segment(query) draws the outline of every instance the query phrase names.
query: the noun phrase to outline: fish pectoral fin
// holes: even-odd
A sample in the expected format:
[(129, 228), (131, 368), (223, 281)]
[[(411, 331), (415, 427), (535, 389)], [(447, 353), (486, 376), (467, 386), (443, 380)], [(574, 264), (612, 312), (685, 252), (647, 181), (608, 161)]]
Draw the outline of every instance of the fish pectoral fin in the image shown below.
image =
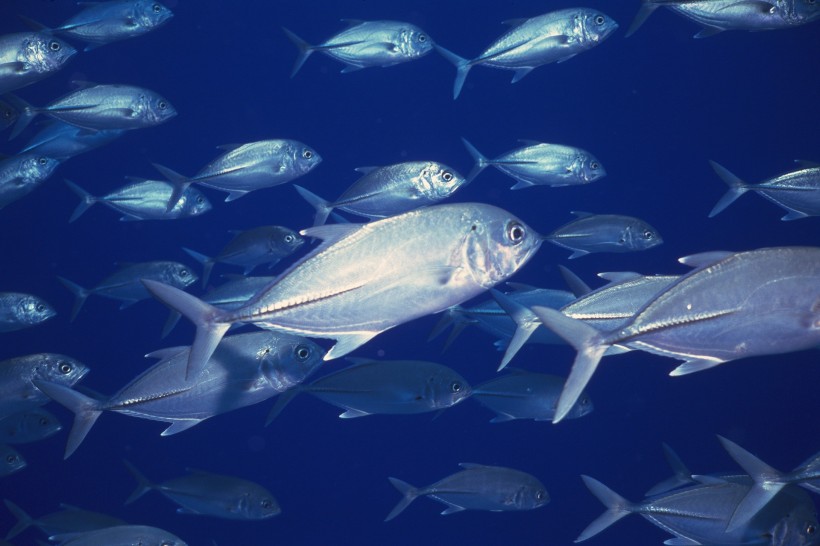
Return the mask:
[(359, 65), (347, 64), (340, 72), (343, 74), (345, 74), (358, 71), (366, 67)]
[(721, 32), (723, 32), (724, 29), (716, 27), (707, 26), (693, 36), (693, 37), (697, 39), (706, 38), (712, 36)]
[(165, 429), (161, 434), (161, 436), (169, 436), (181, 432), (190, 428), (196, 425), (202, 421), (198, 419), (191, 419), (189, 420), (180, 420), (172, 422), (170, 426)]
[(690, 359), (681, 364), (669, 373), (670, 376), (677, 376), (689, 374), (711, 368), (724, 362), (723, 360), (711, 359)]
[(507, 422), (515, 419), (516, 418), (512, 416), (507, 414), (503, 414), (499, 413), (496, 417), (492, 418), (489, 422), (492, 423), (496, 423)]
[(454, 505), (449, 505), (445, 510), (441, 512), (441, 515), (448, 515), (459, 512), (465, 510), (465, 508), (460, 506)]
[(798, 211), (793, 210), (782, 217), (780, 221), (790, 221), (804, 218), (808, 217), (808, 214)]
[(179, 507), (181, 508), (177, 508), (176, 513), (180, 514), (197, 515), (201, 515), (201, 512), (196, 511), (189, 508), (183, 507)]
[(668, 546), (699, 546), (701, 543), (691, 539), (682, 537), (677, 537), (668, 539), (663, 543)]
[(249, 192), (242, 190), (243, 191), (237, 190), (232, 190), (234, 191), (229, 191), (229, 193), (225, 200), (225, 202), (230, 202), (240, 198), (246, 195)]
[(734, 254), (734, 252), (726, 251), (708, 251), (710, 252), (705, 252), (682, 257), (678, 259), (679, 263), (693, 268), (711, 265)]
[(338, 416), (339, 418), (344, 419), (356, 418), (366, 416), (371, 414), (360, 410), (354, 409), (349, 409)]
[(339, 334), (336, 338), (336, 342), (325, 355), (323, 360), (331, 360), (346, 355), (376, 336), (380, 332), (376, 331), (366, 331), (347, 334)]
[(533, 70), (533, 67), (526, 67), (520, 68), (515, 70), (514, 75), (510, 83), (516, 83), (522, 79)]

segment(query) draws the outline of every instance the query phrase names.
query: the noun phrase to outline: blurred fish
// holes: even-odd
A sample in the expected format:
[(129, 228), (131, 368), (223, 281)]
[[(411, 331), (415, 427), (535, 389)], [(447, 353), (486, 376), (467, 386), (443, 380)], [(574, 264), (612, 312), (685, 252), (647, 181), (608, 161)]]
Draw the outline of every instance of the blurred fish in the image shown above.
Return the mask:
[(50, 412), (42, 408), (31, 408), (0, 419), (0, 443), (15, 444), (35, 442), (50, 437), (63, 428), (55, 416)]
[(57, 312), (46, 301), (34, 295), (14, 292), (0, 292), (0, 332), (8, 332), (22, 329), (39, 324), (55, 316)]
[[(538, 421), (551, 421), (554, 417), (557, 404), (564, 382), (564, 378), (552, 375), (528, 372), (520, 369), (507, 368), (513, 372), (490, 380), (473, 388), (472, 397), (497, 414), (490, 422), (495, 423), (504, 422), (516, 419), (532, 419)], [(582, 417), (593, 411), (593, 404), (588, 394), (584, 391), (565, 418), (569, 419)]]
[(318, 45), (311, 45), (286, 28), (282, 28), (289, 39), (300, 49), (291, 74), (291, 78), (296, 74), (309, 56), (316, 50), (345, 64), (342, 74), (369, 67), (387, 67), (419, 58), (432, 51), (433, 42), (425, 32), (416, 26), (406, 22), (382, 20), (372, 21), (346, 20), (348, 24), (347, 28)]
[(632, 348), (684, 360), (670, 375), (681, 375), (707, 369), (727, 361), (752, 356), (783, 353), (812, 348), (820, 344), (820, 330), (816, 326), (820, 321), (820, 247), (773, 247), (743, 252), (711, 252), (680, 258), (682, 262), (695, 268), (655, 295), (627, 322), (614, 330), (602, 332), (580, 321), (548, 308), (534, 307), (533, 311), (545, 325), (566, 339), (578, 352), (560, 400), (554, 423), (560, 421), (572, 405), (593, 374), (605, 350), (612, 345), (626, 344)]
[(60, 505), (60, 510), (50, 513), (35, 519), (30, 516), (17, 505), (7, 499), (3, 501), (18, 521), (5, 537), (10, 540), (31, 526), (36, 527), (48, 536), (69, 533), (78, 533), (120, 525), (125, 525), (126, 522), (118, 518), (97, 512), (86, 510), (65, 504)]
[(431, 206), (367, 224), (339, 224), (314, 227), (301, 231), (302, 236), (322, 238), (322, 244), (279, 276), (277, 280), (244, 306), (233, 311), (223, 311), (173, 287), (149, 280), (143, 282), (154, 296), (190, 319), (198, 327), (188, 366), (188, 378), (195, 378), (225, 332), (235, 323), (252, 323), (265, 328), (333, 339), (337, 342), (324, 357), (326, 361), (345, 355), (382, 332), (412, 319), (438, 312), (460, 303), (505, 280), (527, 262), (540, 246), (541, 238), (512, 214), (490, 205), (471, 203)]
[(298, 393), (307, 392), (326, 402), (346, 410), (338, 416), (343, 419), (360, 417), (373, 414), (414, 414), (446, 409), (468, 398), (472, 390), (467, 381), (451, 368), (433, 362), (404, 360), (348, 359), (354, 361), (353, 365), (320, 377), (309, 385), (299, 385), (280, 395), (267, 420), (269, 424)]
[(308, 173), (322, 161), (321, 156), (312, 148), (296, 140), (276, 139), (237, 145), (221, 146), (228, 151), (210, 162), (191, 178), (185, 177), (162, 165), (154, 164), (158, 171), (175, 185), (175, 190), (169, 201), (169, 210), (175, 201), (190, 184), (195, 183), (229, 193), (224, 201), (229, 202), (239, 198), (254, 190), (271, 187), (289, 182)]
[(89, 371), (85, 365), (74, 359), (63, 355), (52, 353), (39, 353), (0, 361), (0, 418), (19, 412), (29, 410), (43, 405), (49, 401), (49, 397), (36, 388), (32, 381), (36, 379), (45, 380), (68, 386), (75, 384)]
[(531, 510), (542, 506), (549, 502), (549, 495), (541, 482), (530, 474), (509, 468), (468, 463), (461, 463), (462, 470), (426, 487), (416, 488), (407, 483), (392, 477), (388, 479), (404, 496), (384, 521), (389, 521), (401, 513), (415, 498), (426, 495), (448, 506), (441, 514), (447, 515), (464, 510), (509, 511)]
[(156, 490), (180, 506), (176, 512), (183, 514), (202, 515), (237, 520), (262, 520), (278, 515), (281, 511), (278, 502), (268, 490), (259, 484), (236, 477), (216, 474), (198, 470), (189, 469), (189, 474), (181, 477), (168, 480), (161, 483), (152, 483), (127, 461), (123, 461), (138, 483), (137, 487), (124, 504), (129, 504), (151, 490)]
[(820, 216), (820, 166), (815, 165), (774, 177), (756, 184), (748, 184), (714, 161), (710, 161), (711, 166), (730, 188), (709, 213), (709, 217), (714, 217), (747, 191), (754, 191), (783, 208), (789, 213), (780, 219), (784, 221), (794, 220), (811, 216)]
[(10, 446), (4, 444), (0, 444), (0, 477), (7, 476), (20, 470), (26, 467), (27, 465), (26, 461), (20, 453)]
[(0, 160), (0, 209), (30, 193), (44, 181), (49, 178), (59, 164), (56, 159), (34, 153), (25, 153)]
[(364, 167), (355, 169), (364, 175), (355, 182), (335, 201), (329, 202), (299, 186), (294, 185), (300, 195), (308, 201), (316, 210), (314, 225), (323, 225), (333, 208), (371, 219), (382, 218), (406, 212), (422, 207), (434, 204), (450, 196), (467, 182), (457, 171), (440, 163), (428, 161), (413, 161), (380, 167)]
[(563, 62), (597, 45), (604, 40), (618, 28), (617, 23), (604, 14), (596, 10), (585, 8), (567, 8), (527, 19), (520, 19), (508, 21), (512, 28), (489, 46), (478, 56), (470, 60), (462, 58), (437, 44), (433, 47), (455, 66), (457, 71), (453, 94), (454, 99), (458, 97), (468, 73), (473, 66), (481, 65), (515, 71), (512, 83), (519, 81), (536, 67), (553, 62)]
[(256, 266), (265, 264), (274, 265), (282, 259), (292, 254), (304, 244), (304, 238), (298, 233), (284, 226), (266, 225), (242, 231), (234, 231), (234, 238), (214, 257), (209, 257), (189, 249), (183, 248), (185, 252), (198, 261), (203, 266), (202, 285), (206, 287), (214, 264), (218, 262), (244, 267), (244, 275), (250, 274)]
[(463, 142), (476, 163), (468, 176), (468, 182), (472, 180), (489, 165), (518, 181), (510, 188), (514, 190), (540, 185), (558, 187), (562, 186), (586, 184), (606, 176), (606, 171), (598, 160), (591, 154), (583, 149), (561, 145), (544, 143), (528, 140), (521, 140), (526, 145), (489, 160), (469, 142), (462, 138)]
[(167, 531), (154, 527), (138, 525), (121, 525), (79, 533), (69, 533), (50, 536), (49, 540), (56, 542), (56, 546), (187, 546), (187, 544), (178, 537)]
[(25, 32), (0, 35), (0, 96), (14, 90), (29, 85), (50, 75), (61, 69), (66, 62), (77, 52), (72, 46), (47, 32)]
[(20, 113), (9, 103), (3, 100), (0, 100), (0, 131), (12, 126), (16, 121)]
[(153, 352), (147, 356), (161, 359), (110, 397), (95, 399), (61, 385), (46, 381), (36, 383), (47, 395), (76, 414), (74, 424), (68, 438), (65, 457), (70, 456), (78, 447), (103, 411), (112, 411), (140, 418), (170, 423), (161, 435), (167, 436), (186, 430), (211, 417), (261, 402), (300, 383), (320, 366), (324, 352), (315, 343), (301, 337), (264, 331), (259, 331), (224, 338), (195, 382), (186, 382), (185, 377), (189, 347), (175, 347)]
[(62, 161), (102, 146), (111, 142), (123, 134), (123, 130), (94, 130), (86, 129), (57, 120), (53, 120), (49, 123), (34, 136), (20, 152), (36, 153)]
[(620, 253), (644, 250), (660, 245), (663, 241), (657, 230), (644, 221), (634, 217), (618, 215), (602, 214), (593, 214), (584, 212), (572, 211), (576, 219), (558, 228), (551, 233), (545, 236), (545, 240), (574, 252), (568, 259), (573, 259), (593, 252), (607, 252)]
[(211, 210), (212, 205), (205, 195), (194, 187), (187, 187), (171, 211), (167, 211), (167, 203), (174, 190), (174, 186), (170, 182), (132, 178), (132, 183), (121, 187), (103, 196), (95, 197), (70, 180), (64, 180), (70, 189), (82, 199), (70, 217), (69, 222), (73, 222), (88, 210), (94, 204), (101, 203), (122, 214), (121, 221), (170, 220), (188, 218), (199, 216)]
[(105, 278), (93, 288), (86, 289), (62, 277), (57, 277), (60, 282), (74, 294), (75, 299), (70, 320), (74, 320), (88, 297), (93, 294), (121, 301), (120, 310), (151, 296), (140, 281), (144, 279), (151, 279), (163, 282), (175, 287), (184, 288), (196, 282), (199, 277), (184, 264), (171, 261), (152, 261), (124, 265), (116, 272)]
[(742, 30), (755, 31), (788, 28), (808, 23), (820, 18), (820, 4), (816, 4), (815, 0), (643, 0), (640, 9), (625, 36), (631, 36), (657, 8), (663, 6), (703, 26), (702, 30), (693, 36), (697, 38), (705, 38), (726, 30)]

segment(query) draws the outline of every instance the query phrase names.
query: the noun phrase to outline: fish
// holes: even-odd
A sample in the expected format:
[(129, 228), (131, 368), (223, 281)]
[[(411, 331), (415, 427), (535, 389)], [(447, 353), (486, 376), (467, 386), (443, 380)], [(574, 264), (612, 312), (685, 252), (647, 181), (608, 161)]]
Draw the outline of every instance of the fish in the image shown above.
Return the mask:
[(234, 236), (232, 240), (220, 250), (216, 256), (209, 257), (184, 247), (184, 251), (203, 265), (202, 285), (206, 287), (213, 267), (216, 262), (244, 267), (244, 275), (249, 275), (257, 266), (267, 264), (271, 267), (281, 260), (297, 251), (305, 242), (301, 235), (287, 227), (275, 225), (265, 225), (242, 231), (233, 231)]
[(11, 203), (20, 199), (28, 194), (38, 187), (53, 174), (60, 162), (56, 159), (34, 153), (23, 153), (4, 159), (0, 159), (0, 210)]
[(41, 80), (59, 71), (77, 52), (71, 45), (47, 32), (38, 32), (9, 33), (0, 36), (0, 96)]
[(592, 376), (603, 354), (609, 346), (626, 344), (631, 348), (683, 360), (669, 375), (677, 376), (704, 370), (725, 362), (753, 356), (785, 353), (816, 347), (820, 342), (820, 253), (819, 247), (772, 247), (748, 251), (734, 252), (714, 251), (680, 258), (681, 262), (694, 268), (655, 295), (625, 323), (615, 329), (604, 332), (554, 310), (539, 306), (532, 309), (542, 323), (566, 339), (577, 351), (572, 370), (562, 393), (554, 422), (561, 420)]
[(24, 457), (14, 448), (8, 445), (0, 444), (0, 477), (4, 477), (19, 471), (26, 467), (27, 463)]
[(585, 212), (573, 211), (576, 219), (558, 228), (545, 237), (549, 242), (573, 251), (568, 259), (573, 259), (595, 252), (608, 252), (619, 253), (645, 250), (662, 244), (663, 240), (656, 229), (641, 219), (629, 216), (609, 214), (593, 214)]
[(102, 196), (94, 196), (72, 181), (66, 179), (65, 183), (81, 200), (71, 215), (69, 222), (73, 222), (81, 216), (94, 204), (101, 203), (122, 214), (121, 221), (167, 220), (172, 220), (196, 217), (209, 212), (212, 208), (212, 204), (202, 192), (191, 186), (184, 191), (171, 210), (167, 210), (167, 203), (175, 187), (167, 181), (153, 180), (131, 177), (131, 183), (116, 189)]
[(516, 511), (537, 509), (550, 501), (548, 492), (542, 483), (532, 475), (518, 470), (497, 466), (489, 466), (471, 463), (459, 463), (462, 470), (426, 487), (418, 488), (391, 476), (389, 480), (403, 496), (401, 500), (386, 517), (385, 521), (389, 521), (396, 517), (414, 500), (420, 496), (427, 496), (448, 506), (440, 515), (446, 515), (465, 510), (504, 511)]
[(113, 141), (123, 134), (124, 130), (94, 130), (86, 129), (57, 120), (53, 120), (37, 133), (23, 148), (20, 153), (34, 153), (57, 159), (61, 162), (81, 154), (105, 145)]
[(370, 219), (384, 218), (434, 204), (449, 197), (466, 183), (466, 179), (449, 166), (433, 161), (411, 161), (380, 167), (362, 167), (355, 170), (363, 175), (347, 189), (334, 201), (327, 201), (297, 185), (293, 185), (298, 192), (316, 211), (314, 226), (324, 224), (331, 211), (337, 209)]
[(42, 408), (37, 407), (0, 418), (0, 443), (12, 444), (29, 443), (39, 441), (54, 435), (62, 429), (60, 422), (52, 413)]
[[(474, 387), (471, 397), (497, 414), (490, 422), (497, 423), (518, 419), (532, 419), (536, 421), (551, 421), (554, 417), (558, 399), (564, 383), (564, 378), (553, 375), (529, 372), (514, 368), (506, 368), (512, 372), (495, 378)], [(587, 393), (583, 392), (567, 415), (568, 419), (579, 418), (592, 412), (594, 408), (591, 399)]]
[(49, 540), (56, 542), (56, 546), (187, 546), (187, 543), (172, 533), (156, 527), (140, 525), (119, 525), (85, 532), (61, 534), (50, 536)]
[(812, 216), (820, 216), (820, 165), (813, 164), (807, 167), (780, 175), (755, 184), (748, 184), (714, 161), (710, 161), (711, 166), (724, 182), (728, 185), (729, 189), (713, 208), (709, 215), (710, 218), (717, 215), (747, 191), (754, 191), (789, 212), (780, 219), (786, 221), (795, 220)]
[(281, 509), (276, 499), (266, 488), (254, 482), (236, 477), (189, 469), (189, 474), (159, 483), (152, 483), (131, 463), (124, 461), (125, 465), (138, 482), (137, 488), (126, 501), (126, 505), (136, 500), (149, 491), (156, 490), (180, 506), (176, 513), (209, 516), (235, 520), (262, 520), (281, 514)]
[(756, 31), (789, 28), (809, 23), (820, 18), (820, 6), (812, 0), (642, 0), (642, 4), (625, 37), (631, 36), (658, 7), (665, 7), (703, 26), (702, 30), (693, 36), (696, 38), (705, 38), (727, 30), (739, 30)]
[(159, 350), (146, 356), (161, 359), (109, 397), (92, 398), (65, 386), (48, 381), (34, 382), (47, 396), (66, 407), (76, 415), (67, 443), (64, 458), (74, 453), (104, 410), (167, 423), (168, 427), (162, 432), (162, 436), (169, 436), (188, 429), (211, 417), (261, 402), (300, 383), (312, 374), (321, 364), (324, 351), (311, 341), (297, 336), (265, 331), (255, 332), (226, 337), (213, 354), (195, 382), (189, 382), (184, 379), (190, 347), (175, 347)]
[(232, 311), (220, 310), (180, 290), (156, 281), (144, 280), (144, 285), (155, 297), (191, 320), (197, 328), (187, 370), (188, 378), (195, 378), (225, 332), (235, 323), (250, 323), (265, 328), (337, 340), (323, 359), (330, 360), (347, 354), (382, 332), (413, 319), (443, 310), (460, 303), (505, 280), (525, 264), (540, 247), (542, 239), (523, 222), (505, 210), (486, 204), (463, 203), (435, 205), (365, 224), (337, 224), (312, 227), (301, 231), (302, 236), (320, 238), (322, 243), (280, 275), (278, 279), (244, 306)]
[(34, 295), (15, 292), (0, 292), (0, 332), (10, 332), (30, 327), (44, 322), (52, 318), (57, 314), (53, 307), (44, 300)]
[(13, 98), (20, 106), (20, 114), (10, 136), (12, 139), (25, 129), (38, 114), (46, 114), (58, 120), (89, 130), (131, 130), (152, 127), (166, 122), (177, 115), (176, 109), (166, 98), (151, 90), (131, 85), (109, 84), (84, 86), (43, 107), (35, 107), (12, 95), (6, 95), (6, 99)]
[(606, 171), (600, 161), (590, 153), (580, 148), (528, 140), (520, 141), (525, 145), (489, 160), (468, 141), (462, 138), (463, 143), (476, 163), (466, 179), (471, 181), (488, 166), (492, 166), (518, 182), (509, 189), (516, 190), (536, 186), (548, 186), (557, 187), (590, 183), (606, 176)]
[(286, 28), (281, 27), (285, 34), (300, 50), (291, 73), (291, 78), (295, 76), (309, 56), (314, 52), (318, 51), (345, 64), (342, 74), (370, 67), (387, 67), (420, 58), (431, 52), (433, 48), (433, 42), (423, 30), (416, 26), (407, 22), (384, 20), (370, 21), (346, 20), (347, 28), (317, 45), (311, 45)]
[(391, 415), (415, 414), (446, 409), (461, 402), (470, 396), (472, 390), (468, 382), (454, 370), (438, 363), (425, 361), (356, 359), (350, 359), (354, 364), (318, 378), (308, 385), (298, 385), (280, 395), (265, 424), (270, 423), (297, 394), (307, 392), (322, 400), (345, 410), (339, 417), (345, 419), (361, 417), (374, 414)]
[(472, 67), (480, 65), (515, 71), (512, 83), (519, 81), (536, 67), (553, 62), (563, 62), (601, 43), (619, 27), (615, 21), (600, 11), (587, 8), (568, 8), (551, 12), (528, 19), (519, 19), (507, 21), (511, 28), (473, 59), (465, 59), (437, 44), (433, 46), (446, 59), (456, 66), (457, 73), (452, 97), (456, 99), (460, 93), (467, 75)]
[(6, 498), (4, 502), (11, 513), (16, 517), (18, 521), (7, 534), (6, 539), (11, 539), (32, 526), (36, 527), (47, 535), (53, 535), (84, 532), (109, 527), (127, 524), (122, 519), (97, 512), (86, 510), (66, 504), (60, 504), (60, 510), (47, 514), (35, 519), (30, 516), (18, 506)]
[(296, 140), (284, 139), (273, 139), (237, 145), (221, 146), (228, 151), (209, 163), (192, 177), (188, 178), (162, 165), (154, 163), (154, 167), (164, 176), (175, 185), (175, 190), (169, 200), (168, 209), (172, 208), (177, 199), (190, 184), (194, 183), (229, 193), (224, 202), (234, 201), (252, 191), (287, 183), (308, 173), (322, 161), (322, 157), (312, 148)]
[(53, 353), (38, 353), (0, 361), (0, 417), (3, 417), (42, 406), (50, 400), (48, 396), (35, 387), (33, 380), (42, 379), (68, 386), (73, 385), (86, 375), (89, 370), (87, 366), (75, 359), (64, 355)]

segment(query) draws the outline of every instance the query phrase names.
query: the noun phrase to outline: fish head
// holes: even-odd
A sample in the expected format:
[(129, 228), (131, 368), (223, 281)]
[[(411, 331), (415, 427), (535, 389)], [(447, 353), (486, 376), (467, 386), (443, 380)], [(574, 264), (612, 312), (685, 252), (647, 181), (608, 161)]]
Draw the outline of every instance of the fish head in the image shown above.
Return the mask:
[(23, 468), (27, 465), (26, 461), (18, 451), (7, 445), (0, 445), (0, 472), (0, 476), (10, 474)]
[(23, 41), (21, 54), (28, 69), (38, 73), (50, 73), (58, 70), (72, 57), (77, 53), (76, 49), (66, 42), (57, 38), (47, 31), (31, 33)]
[(287, 228), (280, 226), (272, 226), (268, 240), (268, 249), (271, 254), (278, 256), (291, 254), (304, 244), (305, 240), (299, 233)]
[(323, 159), (316, 150), (298, 141), (290, 141), (288, 144), (288, 157), (295, 173), (302, 175), (307, 173), (317, 166)]
[(270, 338), (263, 344), (257, 352), (257, 357), (260, 362), (260, 368), (266, 380), (275, 391), (282, 392), (303, 382), (319, 368), (323, 362), (325, 351), (313, 341), (300, 336), (278, 333), (272, 333)]
[(167, 7), (159, 2), (151, 0), (140, 0), (134, 5), (135, 21), (136, 25), (146, 30), (158, 27), (165, 23), (173, 17), (173, 12)]
[(82, 363), (75, 359), (64, 355), (52, 353), (41, 353), (32, 357), (34, 361), (34, 372), (31, 379), (53, 382), (66, 386), (72, 386), (88, 373), (89, 368)]
[(581, 155), (578, 159), (578, 164), (579, 168), (576, 172), (577, 176), (585, 183), (593, 182), (603, 177), (607, 174), (603, 166), (599, 160), (590, 154), (586, 153)]
[(158, 94), (151, 92), (147, 92), (140, 97), (140, 101), (144, 101), (143, 107), (134, 109), (137, 111), (142, 111), (145, 121), (152, 125), (157, 125), (163, 123), (176, 116), (178, 113), (173, 105), (164, 97)]
[(56, 311), (45, 301), (33, 295), (25, 295), (18, 300), (16, 306), (16, 318), (25, 324), (34, 325), (49, 319), (56, 315)]
[(36, 437), (41, 438), (45, 438), (57, 433), (63, 428), (55, 416), (47, 410), (38, 407), (26, 412), (25, 415), (24, 429), (31, 431), (36, 431)]
[(658, 231), (646, 222), (635, 218), (634, 221), (630, 222), (625, 225), (618, 242), (627, 249), (632, 250), (645, 250), (660, 245), (663, 241)]
[(396, 51), (397, 55), (404, 58), (413, 59), (421, 57), (431, 52), (434, 47), (434, 42), (423, 30), (414, 25), (408, 25), (400, 29), (396, 47)]
[(610, 17), (599, 11), (591, 9), (584, 9), (582, 16), (582, 24), (584, 40), (591, 45), (595, 45), (603, 41), (618, 29), (618, 24)]
[(525, 480), (515, 492), (511, 501), (516, 510), (529, 510), (541, 507), (549, 502), (550, 497), (545, 487), (534, 476), (529, 479)]
[(253, 490), (242, 496), (239, 502), (239, 511), (243, 514), (246, 519), (257, 520), (266, 519), (277, 515), (281, 513), (281, 509), (276, 499), (267, 491), (260, 487), (259, 490)]
[(178, 288), (184, 288), (194, 283), (199, 279), (198, 275), (185, 265), (177, 262), (167, 262), (162, 277), (163, 277), (162, 282)]
[(813, 510), (813, 506), (799, 506), (794, 510), (778, 521), (770, 531), (772, 546), (815, 546), (820, 545), (820, 525)]
[(449, 369), (444, 369), (427, 379), (424, 396), (428, 400), (434, 409), (443, 409), (448, 408), (468, 398), (472, 393), (472, 388), (466, 380), (454, 371)]
[(57, 159), (41, 155), (33, 154), (27, 154), (22, 160), (20, 164), (20, 175), (18, 179), (25, 184), (36, 184), (50, 177), (60, 163)]
[(174, 209), (178, 208), (183, 211), (183, 215), (189, 217), (198, 216), (212, 210), (212, 205), (205, 195), (193, 186), (189, 186), (184, 192)]
[(446, 165), (435, 162), (428, 162), (423, 167), (418, 178), (417, 189), (420, 194), (424, 195), (433, 200), (440, 200), (448, 197), (466, 183), (466, 179), (454, 169)]

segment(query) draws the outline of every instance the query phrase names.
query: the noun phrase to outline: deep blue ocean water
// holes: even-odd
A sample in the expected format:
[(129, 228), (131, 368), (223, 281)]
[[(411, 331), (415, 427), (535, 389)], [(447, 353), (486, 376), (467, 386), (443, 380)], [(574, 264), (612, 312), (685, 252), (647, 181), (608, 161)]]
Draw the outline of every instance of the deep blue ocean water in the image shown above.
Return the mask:
[[(513, 180), (490, 168), (454, 196), (454, 200), (488, 202), (506, 208), (543, 233), (568, 221), (572, 210), (640, 216), (661, 231), (664, 245), (638, 254), (595, 254), (568, 261), (569, 251), (547, 244), (512, 280), (543, 287), (564, 288), (556, 266), (563, 263), (595, 287), (597, 272), (683, 273), (678, 257), (710, 250), (739, 250), (778, 245), (819, 244), (818, 218), (781, 223), (784, 211), (757, 195), (746, 195), (714, 219), (706, 216), (726, 188), (706, 162), (712, 158), (750, 182), (792, 170), (794, 159), (819, 160), (820, 94), (816, 57), (820, 27), (816, 24), (786, 31), (725, 33), (703, 40), (692, 39), (698, 25), (661, 9), (632, 37), (623, 39), (638, 1), (587, 0), (584, 4), (605, 11), (622, 27), (600, 46), (564, 63), (541, 67), (511, 86), (511, 72), (478, 67), (471, 71), (459, 100), (451, 99), (455, 68), (436, 53), (410, 63), (340, 75), (341, 63), (315, 53), (292, 80), (289, 76), (297, 50), (279, 29), (284, 25), (314, 44), (343, 29), (340, 19), (396, 19), (418, 24), (439, 43), (467, 58), (476, 55), (505, 30), (501, 22), (576, 5), (565, 1), (532, 2), (325, 0), (302, 2), (172, 0), (175, 18), (156, 32), (77, 55), (62, 71), (18, 93), (37, 106), (69, 92), (72, 80), (141, 85), (163, 93), (180, 113), (166, 125), (129, 133), (108, 146), (67, 161), (41, 188), (0, 213), (2, 289), (36, 293), (58, 308), (58, 317), (35, 328), (2, 335), (0, 359), (44, 351), (70, 354), (92, 368), (82, 384), (112, 394), (149, 364), (141, 355), (161, 347), (191, 343), (194, 329), (184, 319), (168, 338), (159, 340), (166, 309), (153, 300), (119, 311), (117, 302), (92, 296), (74, 322), (68, 322), (73, 296), (55, 279), (58, 274), (90, 287), (114, 270), (117, 263), (167, 259), (195, 265), (180, 247), (214, 254), (231, 238), (227, 231), (274, 223), (298, 229), (311, 225), (313, 210), (286, 184), (225, 204), (221, 192), (205, 190), (216, 207), (201, 218), (176, 222), (120, 222), (116, 213), (98, 204), (72, 225), (67, 221), (78, 200), (61, 181), (67, 177), (97, 195), (124, 184), (126, 176), (157, 177), (152, 161), (191, 175), (219, 153), (216, 145), (291, 137), (315, 147), (325, 161), (298, 183), (332, 199), (356, 179), (355, 167), (434, 158), (467, 173), (473, 164), (459, 137), (466, 137), (489, 157), (513, 149), (521, 138), (574, 145), (596, 154), (609, 176), (588, 186), (509, 191)], [(294, 401), (270, 427), (262, 427), (270, 402), (214, 418), (180, 434), (160, 438), (164, 424), (105, 413), (70, 460), (62, 460), (71, 413), (50, 403), (65, 425), (61, 433), (41, 443), (20, 446), (29, 467), (0, 481), (0, 493), (36, 517), (52, 511), (63, 502), (171, 530), (192, 545), (567, 545), (604, 509), (578, 478), (588, 473), (633, 501), (669, 473), (660, 446), (667, 441), (696, 473), (737, 469), (714, 436), (725, 435), (784, 471), (818, 451), (818, 352), (805, 352), (737, 361), (694, 375), (669, 378), (676, 361), (638, 352), (606, 359), (588, 386), (596, 408), (589, 417), (556, 425), (524, 421), (490, 425), (491, 412), (469, 400), (440, 415), (380, 416), (340, 421), (337, 409), (307, 395)], [(421, 497), (391, 523), (381, 521), (401, 497), (386, 478), (393, 475), (421, 487), (456, 471), (460, 461), (507, 466), (533, 473), (545, 484), (553, 500), (540, 510), (515, 513), (462, 512), (442, 518), (443, 505)], [(182, 474), (188, 467), (241, 476), (266, 485), (280, 501), (283, 514), (263, 522), (240, 522), (175, 514), (175, 505), (154, 492), (128, 506), (122, 505), (136, 484), (122, 463), (124, 457), (158, 482)], [(469, 328), (442, 354), (443, 339), (426, 340), (438, 317), (425, 317), (384, 333), (354, 352), (355, 356), (433, 360), (452, 366), (475, 385), (493, 376), (500, 357), (486, 334)], [(4, 0), (0, 4), (0, 34), (25, 29), (16, 12), (55, 26), (79, 9), (70, 1)], [(634, 515), (589, 541), (590, 545), (660, 544), (668, 535)], [(574, 353), (569, 347), (525, 346), (513, 364), (531, 370), (566, 375)], [(1, 153), (14, 154), (33, 133), (31, 129), (14, 142), (0, 142)], [(14, 524), (11, 515), (0, 508), (0, 535)], [(39, 534), (31, 529), (13, 542), (33, 545)], [(236, 267), (216, 265), (215, 274), (238, 272)]]

